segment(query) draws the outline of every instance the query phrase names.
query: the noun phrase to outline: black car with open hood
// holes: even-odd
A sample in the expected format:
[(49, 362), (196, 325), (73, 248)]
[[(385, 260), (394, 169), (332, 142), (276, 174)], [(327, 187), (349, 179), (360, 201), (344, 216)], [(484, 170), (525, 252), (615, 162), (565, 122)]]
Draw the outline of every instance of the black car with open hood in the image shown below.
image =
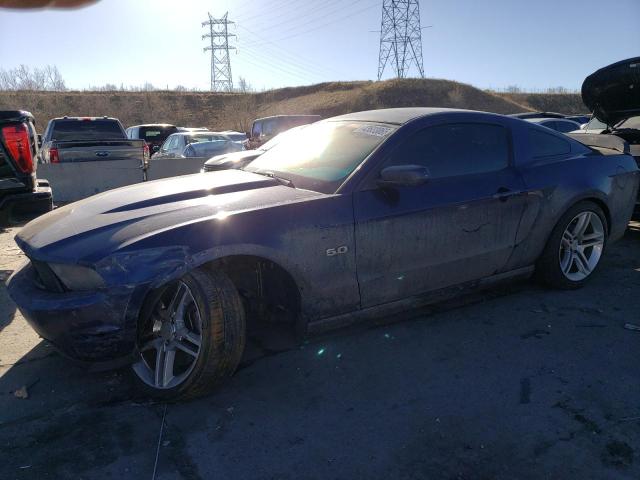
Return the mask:
[[(600, 69), (588, 76), (584, 81), (582, 87), (582, 98), (585, 105), (593, 112), (593, 116), (587, 127), (579, 132), (573, 132), (570, 136), (592, 148), (598, 149), (615, 150), (632, 155), (640, 167), (640, 57), (636, 57), (614, 63)], [(640, 196), (639, 194), (634, 216), (640, 219)]]
[(584, 80), (581, 92), (583, 101), (596, 118), (612, 127), (629, 118), (640, 115), (640, 56), (620, 61), (600, 69), (590, 75)]

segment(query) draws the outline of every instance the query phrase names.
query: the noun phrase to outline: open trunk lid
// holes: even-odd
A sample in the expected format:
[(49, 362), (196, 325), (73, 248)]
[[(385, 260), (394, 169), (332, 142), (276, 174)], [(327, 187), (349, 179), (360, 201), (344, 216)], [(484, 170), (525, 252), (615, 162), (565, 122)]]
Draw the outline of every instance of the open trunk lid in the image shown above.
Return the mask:
[(600, 69), (590, 75), (584, 80), (581, 93), (583, 101), (598, 119), (610, 126), (614, 126), (627, 118), (640, 115), (640, 56), (620, 61)]

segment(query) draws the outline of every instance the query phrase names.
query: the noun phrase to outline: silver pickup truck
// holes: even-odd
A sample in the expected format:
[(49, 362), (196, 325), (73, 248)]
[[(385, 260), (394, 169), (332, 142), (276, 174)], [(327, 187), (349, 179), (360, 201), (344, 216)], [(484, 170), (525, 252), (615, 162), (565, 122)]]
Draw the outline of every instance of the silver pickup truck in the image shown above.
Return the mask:
[(128, 139), (123, 127), (118, 119), (107, 117), (63, 117), (50, 120), (42, 137), (42, 144), (40, 154), (40, 163), (57, 163), (124, 160), (136, 159), (140, 161), (141, 168), (146, 169), (149, 157), (149, 148), (144, 140)]

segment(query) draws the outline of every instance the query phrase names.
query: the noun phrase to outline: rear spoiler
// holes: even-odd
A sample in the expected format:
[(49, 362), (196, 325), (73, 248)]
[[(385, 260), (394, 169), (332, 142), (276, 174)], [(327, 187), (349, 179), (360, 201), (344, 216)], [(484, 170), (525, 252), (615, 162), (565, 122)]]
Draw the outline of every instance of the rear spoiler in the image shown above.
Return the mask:
[(628, 143), (623, 139), (615, 135), (607, 134), (570, 133), (566, 134), (573, 139), (589, 147), (597, 147), (611, 149), (624, 154), (630, 154), (630, 148)]

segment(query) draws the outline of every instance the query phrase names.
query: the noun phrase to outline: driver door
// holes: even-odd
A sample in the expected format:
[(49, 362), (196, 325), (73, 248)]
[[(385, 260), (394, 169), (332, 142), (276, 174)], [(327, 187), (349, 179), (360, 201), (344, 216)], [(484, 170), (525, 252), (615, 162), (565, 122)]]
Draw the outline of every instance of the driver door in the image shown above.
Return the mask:
[(500, 124), (462, 123), (431, 126), (416, 132), (395, 149), (381, 167), (412, 164), (427, 167), (429, 179), (420, 186), (373, 187), (354, 193), (355, 234), (358, 278), (363, 308), (381, 304), (489, 276), (500, 271), (506, 263), (513, 248), (519, 222), (525, 207), (524, 184), (511, 162), (510, 132)]

